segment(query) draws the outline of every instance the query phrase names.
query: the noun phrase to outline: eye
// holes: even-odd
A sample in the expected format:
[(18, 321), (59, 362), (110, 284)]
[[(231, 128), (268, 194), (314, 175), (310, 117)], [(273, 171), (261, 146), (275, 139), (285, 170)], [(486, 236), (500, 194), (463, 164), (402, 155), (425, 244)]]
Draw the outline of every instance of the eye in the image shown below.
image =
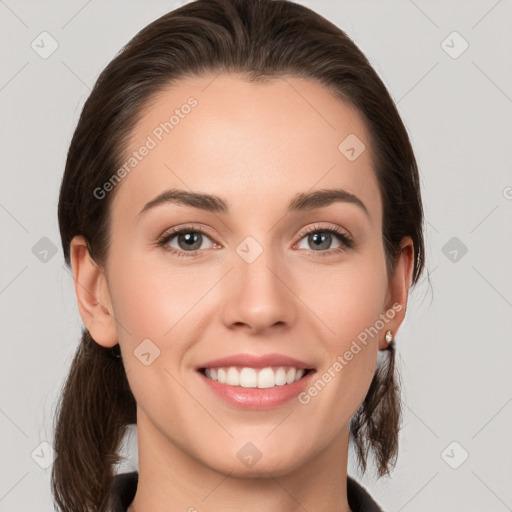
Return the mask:
[(202, 249), (208, 248), (203, 245), (205, 239), (211, 240), (207, 233), (203, 230), (192, 226), (186, 226), (179, 229), (173, 230), (164, 234), (157, 242), (158, 246), (162, 246), (166, 250), (180, 257), (194, 257)]
[[(338, 253), (353, 247), (354, 243), (350, 235), (340, 228), (336, 227), (330, 227), (314, 226), (302, 234), (301, 240), (296, 244), (297, 248), (305, 248), (307, 249), (312, 247), (311, 251), (320, 253), (319, 256), (326, 256)], [(338, 244), (336, 247), (332, 248), (333, 238)], [(310, 247), (303, 247), (302, 240), (305, 240), (305, 243)], [(327, 251), (323, 249), (334, 249), (331, 251)]]

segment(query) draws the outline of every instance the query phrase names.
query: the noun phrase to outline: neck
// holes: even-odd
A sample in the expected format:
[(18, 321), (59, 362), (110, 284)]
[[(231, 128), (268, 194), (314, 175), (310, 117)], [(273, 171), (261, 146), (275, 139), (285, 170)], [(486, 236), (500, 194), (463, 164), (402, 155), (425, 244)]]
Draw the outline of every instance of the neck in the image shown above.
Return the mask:
[(348, 426), (325, 449), (312, 458), (290, 468), (266, 468), (260, 463), (260, 471), (254, 476), (245, 476), (237, 473), (240, 466), (234, 462), (230, 471), (223, 471), (206, 464), (171, 441), (153, 426), (144, 415), (138, 413), (138, 429), (139, 471), (137, 492), (127, 512), (216, 512), (220, 510), (231, 512), (243, 510), (247, 512), (259, 512), (263, 509), (274, 512), (294, 512), (298, 510), (314, 510), (318, 512), (351, 512), (347, 499)]

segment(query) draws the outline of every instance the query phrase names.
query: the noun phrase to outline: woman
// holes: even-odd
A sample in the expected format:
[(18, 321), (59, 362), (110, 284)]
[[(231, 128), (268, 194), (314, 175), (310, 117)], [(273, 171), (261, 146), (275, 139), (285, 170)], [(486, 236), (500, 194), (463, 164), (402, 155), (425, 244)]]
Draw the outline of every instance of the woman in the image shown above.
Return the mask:
[[(409, 288), (417, 282), (424, 267), (423, 216), (417, 165), (405, 127), (383, 83), (359, 49), (340, 29), (309, 9), (288, 1), (195, 0), (161, 17), (137, 34), (102, 72), (83, 110), (70, 146), (59, 198), (59, 223), (66, 263), (72, 268), (78, 307), (85, 326), (61, 399), (56, 425), (52, 491), (61, 511), (251, 511), (338, 510), (355, 512), (381, 510), (365, 488), (347, 475), (348, 445), (353, 441), (361, 470), (366, 471), (368, 455), (374, 454), (378, 476), (389, 474), (396, 460), (401, 416), (399, 387), (395, 373), (394, 338), (405, 316)], [(115, 476), (119, 445), (128, 424), (137, 423), (139, 471)]]

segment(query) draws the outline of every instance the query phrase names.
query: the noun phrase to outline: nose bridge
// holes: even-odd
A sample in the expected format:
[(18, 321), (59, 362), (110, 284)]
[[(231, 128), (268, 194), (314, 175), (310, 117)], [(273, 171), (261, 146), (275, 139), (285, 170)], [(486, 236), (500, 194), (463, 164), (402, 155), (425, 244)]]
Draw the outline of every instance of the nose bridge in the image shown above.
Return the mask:
[(226, 319), (227, 323), (245, 323), (256, 329), (261, 329), (275, 324), (279, 322), (290, 323), (293, 317), (293, 295), (285, 284), (287, 278), (283, 275), (283, 260), (275, 249), (276, 245), (271, 243), (271, 235), (262, 237), (247, 236), (235, 249), (234, 269), (231, 274), (230, 287), (227, 300), (229, 305), (226, 309), (228, 315)]
[(276, 269), (282, 266), (278, 263), (281, 259), (275, 248), (271, 242), (272, 236), (258, 236), (258, 239), (249, 235), (236, 247), (237, 261), (235, 265), (236, 273), (240, 280), (240, 284), (245, 288), (249, 288), (248, 292), (258, 291), (264, 294), (279, 292), (278, 288), (280, 288), (279, 280), (276, 276)]

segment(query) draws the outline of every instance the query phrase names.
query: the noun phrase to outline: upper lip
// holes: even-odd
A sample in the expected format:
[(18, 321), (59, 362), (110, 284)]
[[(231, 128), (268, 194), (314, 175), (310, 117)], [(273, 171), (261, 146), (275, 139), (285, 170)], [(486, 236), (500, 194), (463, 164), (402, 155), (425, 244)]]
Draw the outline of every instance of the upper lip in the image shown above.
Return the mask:
[(287, 356), (279, 354), (251, 355), (253, 354), (236, 354), (212, 360), (198, 366), (197, 369), (217, 367), (226, 367), (233, 366), (259, 368), (286, 366), (297, 368), (309, 369), (313, 369), (312, 365), (297, 359)]

